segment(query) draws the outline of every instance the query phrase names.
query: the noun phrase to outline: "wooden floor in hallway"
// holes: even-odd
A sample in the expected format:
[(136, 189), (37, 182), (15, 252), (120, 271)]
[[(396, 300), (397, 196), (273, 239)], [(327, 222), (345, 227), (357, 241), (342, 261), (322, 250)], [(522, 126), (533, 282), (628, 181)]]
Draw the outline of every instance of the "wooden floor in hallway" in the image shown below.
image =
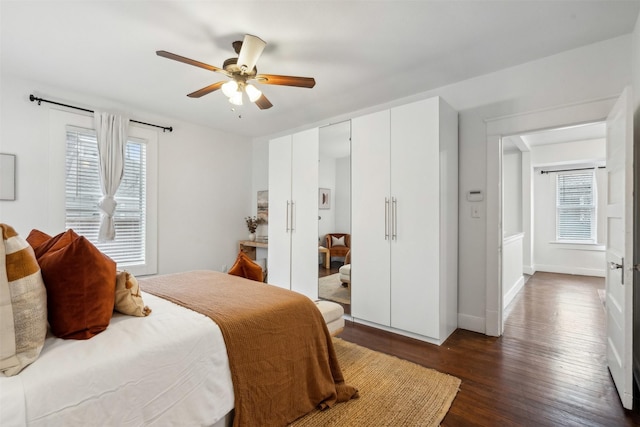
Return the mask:
[(442, 426), (640, 426), (640, 414), (623, 409), (606, 366), (605, 313), (600, 294), (604, 288), (604, 279), (591, 277), (538, 272), (531, 277), (506, 311), (504, 336), (497, 338), (458, 329), (441, 347), (349, 322), (340, 338), (456, 376), (462, 380), (461, 388)]

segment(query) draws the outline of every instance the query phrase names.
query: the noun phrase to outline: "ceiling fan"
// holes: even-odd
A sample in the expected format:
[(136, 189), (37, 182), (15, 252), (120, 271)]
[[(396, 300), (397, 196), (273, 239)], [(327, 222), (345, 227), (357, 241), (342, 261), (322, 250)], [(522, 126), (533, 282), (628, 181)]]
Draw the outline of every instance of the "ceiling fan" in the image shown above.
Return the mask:
[(267, 84), (311, 88), (315, 87), (315, 79), (308, 77), (301, 77), (266, 74), (257, 74), (256, 63), (267, 43), (255, 36), (246, 34), (243, 41), (236, 41), (231, 44), (239, 57), (227, 59), (220, 68), (175, 54), (162, 50), (156, 51), (157, 55), (163, 57), (223, 74), (231, 79), (227, 81), (220, 81), (188, 94), (189, 97), (198, 98), (220, 89), (229, 99), (230, 103), (237, 105), (242, 105), (243, 93), (247, 95), (250, 101), (255, 103), (261, 109), (267, 109), (272, 107), (271, 102), (250, 82), (254, 81), (261, 84)]

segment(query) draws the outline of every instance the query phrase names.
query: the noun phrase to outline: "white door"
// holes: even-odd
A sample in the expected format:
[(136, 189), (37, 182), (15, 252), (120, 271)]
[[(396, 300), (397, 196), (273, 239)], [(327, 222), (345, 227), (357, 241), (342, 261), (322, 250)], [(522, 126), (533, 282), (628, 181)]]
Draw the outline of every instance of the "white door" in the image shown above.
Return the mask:
[(269, 141), (269, 183), (268, 252), (268, 283), (289, 289), (291, 280), (290, 270), (291, 256), (290, 252), (291, 244), (291, 166), (291, 136), (286, 136)]
[(295, 134), (292, 138), (291, 193), (291, 278), (291, 290), (301, 293), (314, 300), (318, 299), (318, 187), (319, 151), (319, 130), (317, 128)]
[(390, 194), (390, 115), (389, 110), (379, 112), (352, 119), (352, 228), (351, 251), (351, 311), (352, 317), (390, 327), (390, 245), (391, 231), (389, 226)]
[(624, 408), (632, 409), (632, 337), (633, 257), (633, 146), (631, 102), (631, 91), (628, 87), (617, 101), (607, 120), (607, 158), (606, 162), (608, 180), (607, 223), (607, 243), (606, 258), (608, 266), (606, 276), (607, 346), (607, 363)]
[(439, 97), (429, 99), (391, 109), (391, 186), (393, 226), (391, 244), (391, 327), (439, 339), (440, 290), (440, 223), (440, 151), (439, 128)]

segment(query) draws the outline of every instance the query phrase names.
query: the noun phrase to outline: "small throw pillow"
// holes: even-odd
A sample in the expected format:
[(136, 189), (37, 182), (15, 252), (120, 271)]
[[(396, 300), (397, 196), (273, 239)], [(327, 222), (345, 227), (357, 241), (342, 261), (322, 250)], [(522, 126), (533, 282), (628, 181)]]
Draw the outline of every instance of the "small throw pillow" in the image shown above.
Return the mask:
[(103, 331), (108, 327), (113, 313), (115, 297), (116, 263), (101, 252), (83, 236), (79, 236), (62, 248), (61, 239), (47, 252), (38, 258), (47, 292), (48, 318), (52, 333), (58, 337), (68, 339), (88, 339)]
[(0, 371), (9, 376), (15, 375), (37, 359), (43, 347), (47, 331), (47, 300), (46, 292), (40, 269), (32, 248), (25, 239), (21, 238), (12, 227), (1, 223), (2, 240), (0, 248)]
[(341, 246), (346, 246), (345, 240), (345, 236), (339, 237), (341, 238), (336, 238), (335, 236), (331, 236), (332, 238), (332, 247)]
[(228, 272), (228, 274), (234, 275), (261, 282), (263, 281), (263, 275), (262, 268), (252, 260), (243, 252), (241, 251), (238, 256), (234, 264)]
[(114, 309), (119, 312), (128, 315), (142, 317), (149, 315), (152, 311), (149, 307), (144, 305), (142, 297), (140, 293), (138, 282), (134, 275), (126, 271), (117, 272), (116, 280), (115, 301), (115, 305)]

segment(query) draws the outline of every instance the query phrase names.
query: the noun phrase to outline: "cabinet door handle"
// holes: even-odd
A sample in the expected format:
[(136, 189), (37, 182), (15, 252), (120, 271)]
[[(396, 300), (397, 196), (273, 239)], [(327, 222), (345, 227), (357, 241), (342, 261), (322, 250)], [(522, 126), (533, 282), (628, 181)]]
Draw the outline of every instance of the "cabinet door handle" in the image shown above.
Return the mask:
[(290, 229), (289, 226), (289, 205), (290, 203), (287, 199), (286, 217), (286, 232), (288, 233)]
[(389, 199), (385, 197), (385, 220), (384, 218), (385, 226), (385, 240), (389, 240), (389, 230), (388, 232), (389, 224), (389, 219), (388, 221), (389, 213)]
[(291, 231), (293, 232), (295, 229), (295, 223), (294, 202), (292, 199), (291, 204)]
[(392, 198), (392, 238), (393, 240), (397, 240), (397, 200), (394, 196), (394, 198)]

